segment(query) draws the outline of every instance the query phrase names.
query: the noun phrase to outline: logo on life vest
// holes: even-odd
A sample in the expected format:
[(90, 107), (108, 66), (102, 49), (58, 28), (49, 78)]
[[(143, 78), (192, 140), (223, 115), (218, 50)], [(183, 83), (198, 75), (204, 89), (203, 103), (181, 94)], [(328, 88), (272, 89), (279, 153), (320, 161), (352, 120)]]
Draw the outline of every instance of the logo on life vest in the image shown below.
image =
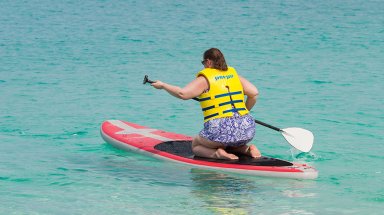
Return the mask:
[(223, 79), (228, 79), (226, 80), (233, 78), (234, 77), (232, 73), (231, 75), (223, 75), (215, 76), (215, 81)]

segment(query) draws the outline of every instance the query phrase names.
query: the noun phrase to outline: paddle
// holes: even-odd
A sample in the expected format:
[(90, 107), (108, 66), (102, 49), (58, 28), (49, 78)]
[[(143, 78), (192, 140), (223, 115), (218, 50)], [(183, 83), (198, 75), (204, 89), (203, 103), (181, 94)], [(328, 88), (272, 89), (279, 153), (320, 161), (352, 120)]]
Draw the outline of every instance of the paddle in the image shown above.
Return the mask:
[[(260, 121), (259, 120), (255, 120), (256, 123), (274, 130), (280, 132), (288, 143), (295, 148), (303, 152), (309, 152), (311, 149), (313, 145), (314, 137), (311, 131), (305, 130), (307, 129), (298, 128), (294, 127), (281, 129), (277, 127), (268, 124)], [(154, 81), (149, 80), (147, 75), (144, 76), (143, 84), (150, 83), (154, 83)], [(199, 99), (197, 98), (193, 98), (194, 100), (199, 101)]]
[(289, 128), (281, 129), (255, 119), (255, 122), (259, 124), (272, 129), (281, 133), (288, 143), (295, 148), (303, 152), (309, 152), (311, 149), (313, 145), (314, 137), (311, 131), (305, 130), (307, 129), (293, 127)]

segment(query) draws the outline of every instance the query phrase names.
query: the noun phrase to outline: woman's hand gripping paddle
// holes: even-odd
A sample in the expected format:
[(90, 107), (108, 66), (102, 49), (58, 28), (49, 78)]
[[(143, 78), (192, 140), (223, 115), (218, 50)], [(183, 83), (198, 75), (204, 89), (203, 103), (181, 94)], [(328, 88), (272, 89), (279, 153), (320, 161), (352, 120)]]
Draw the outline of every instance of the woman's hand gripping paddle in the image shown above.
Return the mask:
[[(297, 128), (296, 127), (281, 129), (276, 127), (260, 121), (259, 120), (255, 120), (255, 122), (259, 124), (272, 129), (281, 133), (288, 143), (295, 148), (303, 152), (309, 152), (311, 149), (313, 145), (314, 140), (314, 136), (311, 131), (305, 130), (307, 129)], [(143, 84), (150, 83), (154, 83), (154, 81), (149, 80), (147, 75), (144, 76)], [(199, 101), (197, 98), (193, 98), (194, 100)]]

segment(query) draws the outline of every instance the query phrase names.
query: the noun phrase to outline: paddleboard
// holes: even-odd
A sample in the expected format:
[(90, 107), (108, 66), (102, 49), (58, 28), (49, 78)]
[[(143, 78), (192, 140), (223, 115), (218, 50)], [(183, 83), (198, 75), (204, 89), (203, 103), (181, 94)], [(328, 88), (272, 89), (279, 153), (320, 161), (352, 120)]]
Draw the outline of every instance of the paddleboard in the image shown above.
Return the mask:
[(239, 155), (239, 160), (222, 160), (205, 158), (194, 156), (191, 146), (192, 141), (192, 137), (180, 134), (150, 128), (129, 122), (118, 120), (107, 120), (101, 124), (101, 136), (106, 142), (120, 149), (133, 151), (158, 158), (201, 168), (218, 170), (243, 174), (259, 176), (287, 178), (304, 179), (315, 179), (318, 175), (318, 171), (314, 168), (305, 164), (294, 163), (283, 160), (268, 157), (254, 158)]

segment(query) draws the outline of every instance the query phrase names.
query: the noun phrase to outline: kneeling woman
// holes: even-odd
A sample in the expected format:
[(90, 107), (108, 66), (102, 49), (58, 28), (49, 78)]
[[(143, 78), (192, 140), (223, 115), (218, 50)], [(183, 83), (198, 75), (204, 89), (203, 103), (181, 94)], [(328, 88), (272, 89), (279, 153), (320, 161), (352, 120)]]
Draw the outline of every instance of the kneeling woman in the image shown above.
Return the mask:
[(202, 64), (205, 66), (197, 75), (197, 77), (183, 88), (165, 83), (157, 80), (152, 86), (158, 89), (163, 89), (175, 97), (186, 100), (198, 97), (204, 116), (204, 128), (193, 140), (192, 145), (192, 149), (196, 156), (220, 159), (239, 159), (235, 154), (244, 154), (253, 157), (260, 157), (261, 155), (257, 148), (253, 145), (247, 145), (253, 138), (255, 134), (255, 123), (253, 118), (249, 113), (255, 104), (258, 94), (257, 88), (246, 79), (238, 75), (235, 69), (227, 66), (224, 56), (219, 49), (212, 48), (204, 52)]

